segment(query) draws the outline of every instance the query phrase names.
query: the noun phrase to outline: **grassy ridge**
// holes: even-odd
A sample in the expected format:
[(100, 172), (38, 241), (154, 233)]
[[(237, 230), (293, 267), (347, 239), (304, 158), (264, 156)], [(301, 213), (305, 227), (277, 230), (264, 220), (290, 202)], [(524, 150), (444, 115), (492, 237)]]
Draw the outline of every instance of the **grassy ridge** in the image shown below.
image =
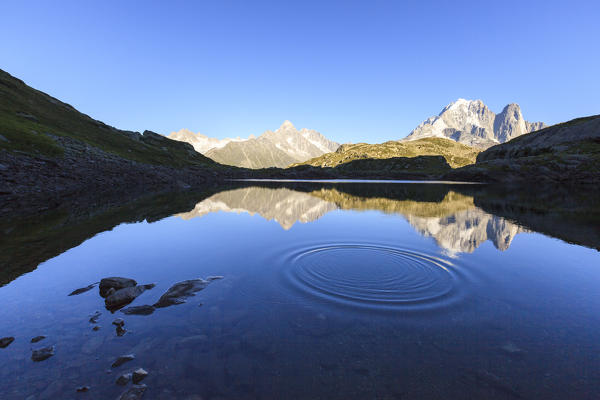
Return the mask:
[(337, 151), (325, 154), (302, 163), (293, 164), (289, 167), (296, 167), (304, 165), (308, 165), (316, 167), (335, 167), (358, 160), (369, 159), (388, 159), (400, 157), (414, 158), (420, 156), (434, 156), (439, 155), (443, 156), (452, 168), (456, 168), (475, 163), (476, 157), (480, 150), (448, 139), (438, 138), (425, 138), (420, 140), (410, 141), (390, 141), (379, 144), (368, 144), (364, 143), (354, 144), (343, 144)]
[(174, 166), (178, 167), (194, 165), (216, 165), (213, 161), (194, 151), (191, 145), (168, 139), (162, 136), (150, 133), (142, 135), (134, 132), (118, 130), (79, 112), (71, 106), (28, 86), (20, 80), (1, 70), (0, 72), (0, 149), (24, 152), (31, 155), (42, 155), (52, 157), (60, 157), (63, 153), (63, 148), (47, 134), (73, 138), (123, 158), (149, 164)]

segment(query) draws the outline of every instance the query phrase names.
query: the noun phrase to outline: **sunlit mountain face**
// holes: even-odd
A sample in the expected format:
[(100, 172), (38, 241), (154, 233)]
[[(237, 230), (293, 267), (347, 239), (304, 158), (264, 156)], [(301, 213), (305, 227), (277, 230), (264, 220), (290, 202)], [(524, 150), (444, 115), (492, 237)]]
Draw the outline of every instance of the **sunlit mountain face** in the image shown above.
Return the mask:
[(492, 215), (475, 206), (473, 197), (449, 190), (440, 201), (422, 201), (410, 199), (401, 200), (383, 197), (367, 197), (348, 193), (336, 188), (326, 188), (304, 191), (287, 188), (273, 188), (252, 186), (220, 192), (197, 203), (193, 210), (177, 215), (186, 220), (217, 212), (258, 214), (264, 219), (277, 222), (283, 229), (289, 230), (297, 223), (310, 223), (335, 210), (375, 211), (403, 216), (420, 235), (433, 238), (439, 247), (449, 255), (460, 253), (470, 253), (489, 239), (498, 250), (507, 250), (516, 234), (526, 231), (521, 227), (503, 218)]

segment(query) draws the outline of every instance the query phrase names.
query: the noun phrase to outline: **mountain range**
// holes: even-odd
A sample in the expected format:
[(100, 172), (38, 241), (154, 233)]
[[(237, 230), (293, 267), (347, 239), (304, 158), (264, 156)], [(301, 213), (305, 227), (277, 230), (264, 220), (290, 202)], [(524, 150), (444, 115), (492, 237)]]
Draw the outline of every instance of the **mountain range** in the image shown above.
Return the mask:
[(459, 99), (445, 107), (439, 115), (430, 117), (414, 129), (404, 140), (415, 140), (430, 137), (448, 138), (467, 145), (482, 148), (487, 148), (510, 140), (521, 135), (544, 128), (546, 125), (542, 122), (529, 122), (524, 119), (519, 105), (514, 103), (508, 104), (499, 114), (495, 114), (480, 100), (471, 100)]
[(340, 144), (328, 139), (320, 133), (314, 130), (305, 128), (297, 130), (291, 122), (286, 120), (279, 128), (274, 131), (268, 130), (258, 137), (251, 136), (247, 139), (227, 139), (219, 140), (185, 130), (171, 133), (168, 137), (172, 139), (183, 141), (192, 144), (197, 151), (222, 164), (248, 168), (262, 168), (277, 167), (284, 168), (291, 164), (301, 162), (336, 150)]

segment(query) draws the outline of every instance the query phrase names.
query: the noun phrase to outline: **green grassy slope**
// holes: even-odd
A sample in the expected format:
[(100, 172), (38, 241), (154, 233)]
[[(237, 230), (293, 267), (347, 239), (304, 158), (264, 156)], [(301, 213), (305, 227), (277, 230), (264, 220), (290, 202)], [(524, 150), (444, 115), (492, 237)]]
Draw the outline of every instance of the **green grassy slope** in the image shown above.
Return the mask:
[(293, 164), (289, 167), (295, 167), (304, 165), (308, 165), (318, 167), (335, 167), (358, 160), (371, 159), (388, 159), (400, 157), (406, 157), (411, 158), (421, 156), (434, 156), (439, 155), (443, 156), (451, 167), (455, 168), (474, 163), (477, 155), (481, 150), (473, 148), (448, 139), (438, 138), (426, 138), (413, 141), (390, 141), (379, 144), (368, 144), (364, 143), (354, 144), (343, 144), (337, 151), (314, 158), (303, 163)]
[(62, 147), (45, 133), (76, 139), (90, 145), (129, 160), (150, 164), (180, 167), (194, 165), (217, 165), (214, 161), (194, 151), (191, 145), (168, 139), (160, 135), (149, 133), (142, 135), (136, 133), (116, 129), (79, 112), (75, 108), (29, 86), (0, 69), (0, 149), (23, 152), (32, 155), (42, 155), (52, 157), (60, 157), (63, 153)]

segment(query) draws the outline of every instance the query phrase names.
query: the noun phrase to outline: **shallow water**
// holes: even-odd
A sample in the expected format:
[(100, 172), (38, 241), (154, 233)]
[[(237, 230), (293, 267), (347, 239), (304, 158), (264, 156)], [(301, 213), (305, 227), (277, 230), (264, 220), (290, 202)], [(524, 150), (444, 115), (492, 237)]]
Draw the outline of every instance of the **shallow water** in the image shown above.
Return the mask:
[[(15, 342), (0, 350), (0, 391), (2, 399), (116, 398), (127, 388), (114, 384), (119, 374), (142, 367), (148, 371), (146, 399), (372, 398), (377, 399), (470, 398), (503, 399), (533, 398), (556, 399), (594, 399), (600, 396), (600, 252), (597, 203), (590, 193), (548, 193), (546, 198), (515, 196), (514, 190), (498, 190), (472, 185), (325, 182), (319, 183), (255, 183), (208, 189), (203, 193), (167, 196), (112, 208), (87, 209), (39, 217), (39, 221), (9, 221), (2, 225), (1, 260), (5, 264), (0, 292), (0, 337), (15, 336)], [(181, 304), (156, 309), (150, 316), (108, 312), (97, 287), (73, 297), (67, 294), (110, 276), (134, 278), (139, 284), (156, 283), (156, 287), (142, 293), (130, 306), (153, 305), (170, 286), (183, 280), (221, 276)], [(41, 362), (31, 361), (31, 350), (54, 344), (55, 355)], [(134, 360), (112, 369), (113, 360), (124, 354), (135, 354)], [(124, 318), (126, 333), (119, 337), (111, 321)], [(96, 309), (101, 312), (97, 325), (88, 321)], [(75, 393), (78, 386), (91, 386), (87, 393)], [(48, 336), (36, 344), (29, 341), (37, 335)]]

